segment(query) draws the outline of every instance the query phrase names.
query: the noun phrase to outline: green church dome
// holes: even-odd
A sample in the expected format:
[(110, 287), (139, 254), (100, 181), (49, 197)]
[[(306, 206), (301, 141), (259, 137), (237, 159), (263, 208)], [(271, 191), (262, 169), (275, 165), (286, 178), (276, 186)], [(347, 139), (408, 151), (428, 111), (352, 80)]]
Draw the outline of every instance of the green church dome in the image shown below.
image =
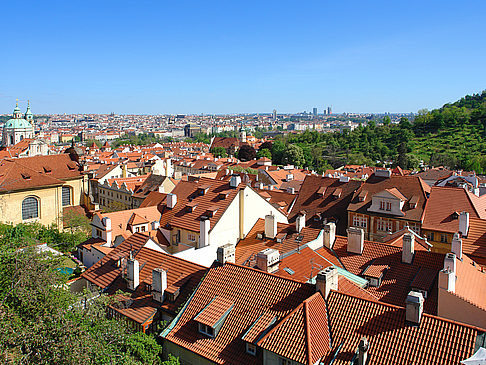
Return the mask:
[(24, 128), (32, 128), (32, 125), (26, 120), (22, 118), (12, 118), (7, 121), (4, 128), (10, 129), (17, 128), (21, 129)]

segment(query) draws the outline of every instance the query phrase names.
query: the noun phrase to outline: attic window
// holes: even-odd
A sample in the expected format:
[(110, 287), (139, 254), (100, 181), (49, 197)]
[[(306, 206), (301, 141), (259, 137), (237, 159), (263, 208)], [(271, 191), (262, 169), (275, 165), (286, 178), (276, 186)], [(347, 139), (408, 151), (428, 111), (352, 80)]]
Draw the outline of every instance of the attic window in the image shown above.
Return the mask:
[(180, 293), (180, 287), (178, 286), (172, 285), (166, 288), (165, 293), (170, 303), (171, 302), (175, 302)]
[(291, 275), (295, 274), (295, 271), (287, 267), (286, 267), (282, 270), (286, 271), (289, 275)]
[(197, 204), (192, 202), (190, 202), (186, 204), (186, 210), (189, 212), (194, 212), (194, 211), (197, 206)]
[(302, 235), (298, 235), (295, 239), (295, 241), (299, 243), (303, 241), (304, 236)]
[(199, 185), (198, 191), (200, 195), (205, 195), (209, 189), (210, 187), (210, 185), (201, 185), (200, 187)]
[(451, 214), (452, 219), (458, 219), (459, 217), (459, 213), (456, 211)]
[(216, 336), (223, 325), (226, 318), (234, 306), (233, 302), (220, 296), (217, 296), (212, 299), (210, 303), (199, 312), (194, 319), (198, 324), (199, 332), (212, 337)]
[(73, 163), (68, 163), (67, 166), (69, 170), (74, 170), (76, 169), (76, 165)]
[(341, 197), (342, 191), (342, 189), (340, 188), (336, 188), (338, 189), (335, 189), (333, 193), (333, 197), (336, 199)]
[(373, 287), (379, 287), (386, 272), (389, 268), (389, 266), (384, 264), (373, 264), (373, 263), (367, 267), (363, 273), (363, 276), (369, 281), (369, 285)]
[(413, 209), (417, 207), (418, 202), (419, 198), (416, 196), (414, 196), (410, 199), (409, 204), (410, 208)]
[(284, 233), (280, 233), (276, 235), (276, 239), (277, 243), (281, 243), (285, 240), (286, 236), (286, 234)]
[(45, 173), (51, 173), (52, 171), (52, 169), (50, 167), (46, 166), (44, 166), (43, 169)]
[(31, 179), (31, 178), (30, 174), (23, 172), (25, 173), (21, 173), (22, 178), (27, 180)]
[(358, 200), (361, 202), (365, 201), (366, 198), (368, 193), (367, 191), (363, 190), (358, 196)]
[(326, 191), (326, 187), (323, 186), (319, 188), (317, 192), (318, 195), (324, 196)]

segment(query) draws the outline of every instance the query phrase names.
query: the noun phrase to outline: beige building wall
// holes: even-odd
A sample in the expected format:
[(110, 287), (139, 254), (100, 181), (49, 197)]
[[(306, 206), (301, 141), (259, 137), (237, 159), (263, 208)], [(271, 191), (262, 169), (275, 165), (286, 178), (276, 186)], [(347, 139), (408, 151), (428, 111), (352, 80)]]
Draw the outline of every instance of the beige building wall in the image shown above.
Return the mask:
[(165, 340), (163, 345), (164, 351), (164, 356), (167, 357), (169, 353), (174, 356), (178, 357), (181, 365), (212, 365), (216, 364), (216, 363), (202, 357), (192, 352), (173, 343)]
[(486, 311), (448, 291), (443, 289), (439, 289), (438, 298), (438, 315), (445, 318), (486, 329)]
[[(263, 364), (266, 365), (279, 365), (283, 363), (279, 359), (284, 359), (283, 358), (276, 354), (272, 352), (265, 350), (263, 350)], [(286, 359), (288, 361), (284, 363), (286, 364), (299, 365), (305, 365), (298, 362)], [(257, 351), (261, 351), (261, 349), (257, 349)]]

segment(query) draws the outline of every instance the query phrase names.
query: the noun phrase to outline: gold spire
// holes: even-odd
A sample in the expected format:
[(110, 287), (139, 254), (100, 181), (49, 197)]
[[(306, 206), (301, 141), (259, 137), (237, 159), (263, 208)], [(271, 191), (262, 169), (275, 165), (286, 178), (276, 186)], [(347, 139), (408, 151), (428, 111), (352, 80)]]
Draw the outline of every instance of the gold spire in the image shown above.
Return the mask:
[(18, 99), (16, 99), (16, 107), (18, 107)]

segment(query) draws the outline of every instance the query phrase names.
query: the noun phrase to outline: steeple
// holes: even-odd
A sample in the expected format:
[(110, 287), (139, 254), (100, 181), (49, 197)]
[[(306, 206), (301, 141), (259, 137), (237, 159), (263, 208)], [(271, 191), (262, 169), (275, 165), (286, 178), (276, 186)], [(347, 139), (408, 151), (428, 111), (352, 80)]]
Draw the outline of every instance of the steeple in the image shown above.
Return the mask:
[(29, 123), (33, 124), (34, 121), (32, 112), (31, 111), (30, 104), (30, 100), (28, 100), (28, 104), (26, 112), (24, 117)]
[(20, 109), (18, 106), (18, 99), (16, 99), (16, 107), (14, 109), (13, 114), (13, 118), (16, 119), (22, 119), (22, 117)]

